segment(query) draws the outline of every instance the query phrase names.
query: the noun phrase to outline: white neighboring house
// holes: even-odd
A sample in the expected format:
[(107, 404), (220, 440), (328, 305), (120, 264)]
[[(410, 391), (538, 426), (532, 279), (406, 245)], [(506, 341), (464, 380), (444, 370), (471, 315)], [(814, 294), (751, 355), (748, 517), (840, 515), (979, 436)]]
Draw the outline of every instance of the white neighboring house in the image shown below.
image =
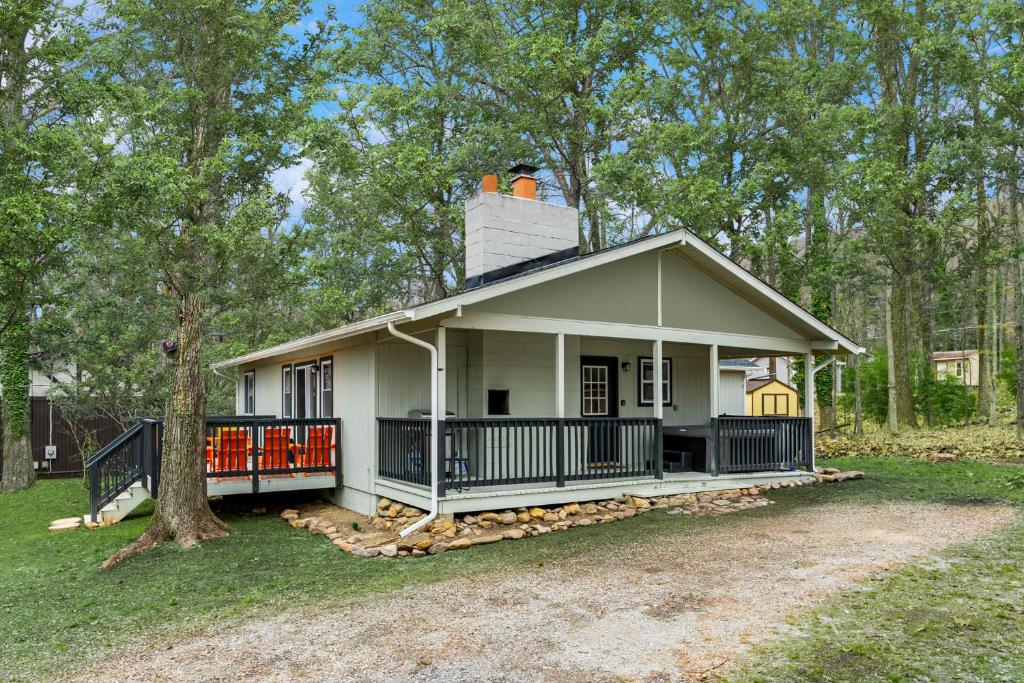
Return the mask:
[[(818, 355), (860, 353), (863, 349), (685, 230), (657, 235), (592, 253), (578, 254), (578, 210), (536, 200), (533, 169), (518, 167), (511, 196), (482, 191), (466, 205), (466, 283), (464, 292), (216, 363), (214, 370), (237, 369), (236, 420), (208, 426), (208, 489), (211, 495), (298, 488), (328, 488), (337, 504), (371, 514), (382, 497), (445, 513), (593, 500), (626, 494), (655, 495), (743, 487), (791, 478), (813, 465), (813, 435), (809, 418), (750, 418), (728, 388), (749, 370), (722, 368), (721, 360), (800, 354), (812, 363)], [(93, 510), (110, 498), (113, 488), (93, 498)]]
[(748, 378), (763, 371), (763, 367), (752, 360), (742, 359), (727, 359), (720, 362), (719, 387), (719, 415), (747, 415), (746, 396), (746, 386)]

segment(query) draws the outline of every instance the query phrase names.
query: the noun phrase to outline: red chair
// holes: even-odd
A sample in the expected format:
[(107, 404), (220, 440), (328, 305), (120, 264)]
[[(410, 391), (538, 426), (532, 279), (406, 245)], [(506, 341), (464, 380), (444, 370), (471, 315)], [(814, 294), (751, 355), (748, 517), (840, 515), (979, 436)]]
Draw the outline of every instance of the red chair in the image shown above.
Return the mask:
[(224, 428), (215, 441), (212, 448), (212, 471), (218, 475), (228, 473), (240, 473), (248, 469), (248, 458), (251, 452), (248, 430), (237, 428)]
[(330, 467), (332, 463), (332, 454), (335, 448), (334, 441), (334, 426), (322, 426), (320, 427), (310, 427), (308, 432), (307, 443), (301, 458), (302, 467)]
[(262, 455), (260, 459), (260, 469), (290, 469), (289, 456), (292, 450), (291, 435), (291, 427), (267, 427), (264, 431), (264, 446)]

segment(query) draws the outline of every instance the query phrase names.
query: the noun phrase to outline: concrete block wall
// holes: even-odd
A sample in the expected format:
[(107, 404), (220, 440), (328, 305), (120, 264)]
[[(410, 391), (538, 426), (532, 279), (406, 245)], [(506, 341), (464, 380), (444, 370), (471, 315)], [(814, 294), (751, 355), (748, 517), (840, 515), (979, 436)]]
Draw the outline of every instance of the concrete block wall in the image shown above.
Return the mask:
[(578, 211), (574, 208), (494, 193), (481, 193), (467, 202), (465, 223), (466, 277), (473, 277), (504, 267), (578, 246)]

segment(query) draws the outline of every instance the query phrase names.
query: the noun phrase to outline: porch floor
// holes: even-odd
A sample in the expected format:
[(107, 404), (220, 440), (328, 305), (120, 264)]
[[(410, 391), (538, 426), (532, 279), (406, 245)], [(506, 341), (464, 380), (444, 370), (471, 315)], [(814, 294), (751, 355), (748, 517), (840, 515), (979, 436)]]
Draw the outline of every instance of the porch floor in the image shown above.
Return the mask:
[[(567, 482), (565, 487), (535, 485), (531, 484), (494, 486), (458, 491), (449, 489), (439, 503), (439, 513), (456, 513), (495, 509), (551, 505), (606, 499), (628, 494), (646, 497), (715, 491), (788, 481), (809, 476), (806, 472), (765, 471), (714, 476), (703, 472), (666, 473), (663, 480), (627, 478), (580, 482)], [(377, 493), (417, 507), (429, 506), (430, 489), (388, 479), (376, 479)]]

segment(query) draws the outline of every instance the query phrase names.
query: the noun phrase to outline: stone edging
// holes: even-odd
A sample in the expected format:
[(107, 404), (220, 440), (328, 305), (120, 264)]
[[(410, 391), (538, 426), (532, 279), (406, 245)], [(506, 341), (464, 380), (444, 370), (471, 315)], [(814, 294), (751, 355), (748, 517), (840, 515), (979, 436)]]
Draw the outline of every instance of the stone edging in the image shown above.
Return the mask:
[(361, 557), (420, 557), (506, 540), (514, 540), (598, 524), (606, 524), (660, 509), (671, 515), (682, 514), (719, 515), (772, 504), (771, 500), (758, 497), (765, 491), (821, 483), (832, 483), (862, 478), (864, 473), (856, 471), (842, 472), (834, 468), (816, 468), (815, 473), (801, 478), (766, 485), (704, 493), (680, 494), (647, 498), (629, 495), (595, 502), (572, 503), (546, 508), (539, 507), (510, 509), (462, 515), (441, 515), (434, 519), (428, 529), (400, 538), (398, 532), (420, 520), (426, 512), (385, 498), (378, 501), (377, 516), (371, 518), (368, 531), (355, 533), (332, 526), (329, 521), (316, 517), (302, 517), (298, 509), (286, 509), (279, 516), (294, 527), (325, 535), (341, 550)]

